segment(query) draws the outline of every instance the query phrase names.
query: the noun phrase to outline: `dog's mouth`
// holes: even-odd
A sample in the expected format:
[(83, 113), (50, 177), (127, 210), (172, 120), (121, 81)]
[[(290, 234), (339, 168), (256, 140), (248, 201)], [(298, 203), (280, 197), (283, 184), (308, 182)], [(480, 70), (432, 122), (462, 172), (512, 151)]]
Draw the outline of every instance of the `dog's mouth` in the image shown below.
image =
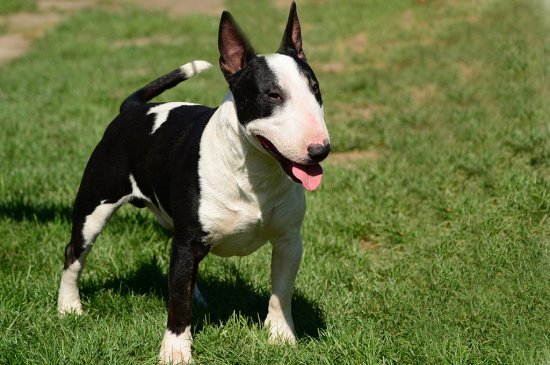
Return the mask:
[(305, 164), (300, 164), (292, 161), (283, 156), (269, 140), (257, 134), (256, 137), (264, 149), (274, 157), (279, 163), (286, 174), (294, 181), (303, 185), (306, 190), (312, 191), (318, 188), (321, 182), (323, 170), (319, 163)]

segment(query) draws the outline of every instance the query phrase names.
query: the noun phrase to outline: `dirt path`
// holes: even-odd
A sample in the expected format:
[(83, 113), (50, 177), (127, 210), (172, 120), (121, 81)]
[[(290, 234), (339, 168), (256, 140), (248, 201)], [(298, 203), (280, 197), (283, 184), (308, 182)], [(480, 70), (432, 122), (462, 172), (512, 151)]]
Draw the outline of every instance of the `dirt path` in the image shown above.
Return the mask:
[[(99, 0), (37, 0), (37, 10), (33, 12), (22, 12), (0, 16), (0, 27), (7, 29), (6, 33), (0, 34), (0, 67), (14, 59), (23, 55), (29, 48), (33, 40), (44, 35), (49, 30), (56, 26), (63, 18), (75, 12), (85, 8), (102, 6), (103, 2)], [(146, 0), (136, 0), (131, 2), (138, 5), (146, 9), (166, 11), (171, 15), (178, 16), (196, 13), (215, 14), (220, 14), (223, 8), (223, 0), (158, 0), (154, 1)], [(109, 8), (120, 6), (131, 1), (129, 0), (112, 0)]]

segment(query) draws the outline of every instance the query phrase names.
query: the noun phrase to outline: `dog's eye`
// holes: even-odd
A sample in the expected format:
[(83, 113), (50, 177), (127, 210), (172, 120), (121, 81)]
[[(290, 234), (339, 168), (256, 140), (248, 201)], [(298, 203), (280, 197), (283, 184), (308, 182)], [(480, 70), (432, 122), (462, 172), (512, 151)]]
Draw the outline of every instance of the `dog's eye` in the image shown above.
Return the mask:
[(311, 87), (313, 91), (314, 92), (318, 92), (319, 90), (319, 84), (316, 82), (314, 82)]
[(282, 95), (277, 92), (276, 92), (271, 91), (266, 93), (267, 97), (273, 101), (280, 102), (284, 101)]

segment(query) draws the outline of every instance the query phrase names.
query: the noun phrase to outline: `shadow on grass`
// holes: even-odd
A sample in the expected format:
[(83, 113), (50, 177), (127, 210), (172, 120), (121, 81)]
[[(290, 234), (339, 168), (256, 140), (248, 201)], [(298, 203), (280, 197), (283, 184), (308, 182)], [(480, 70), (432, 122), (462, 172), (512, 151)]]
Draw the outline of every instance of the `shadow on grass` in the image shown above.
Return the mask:
[[(56, 221), (66, 222), (70, 224), (72, 220), (72, 206), (58, 203), (51, 203), (47, 204), (32, 202), (27, 202), (23, 200), (15, 200), (17, 201), (0, 202), (0, 219), (10, 219), (19, 222), (35, 222), (44, 223)], [(137, 225), (143, 227), (150, 225), (151, 229), (165, 237), (170, 237), (172, 234), (157, 223), (151, 214), (135, 214), (142, 208), (130, 207), (129, 213), (123, 214), (117, 212), (108, 224), (113, 229), (122, 229), (130, 225)]]
[(66, 221), (70, 221), (72, 212), (72, 208), (69, 206), (56, 203), (44, 204), (28, 202), (21, 200), (0, 202), (0, 219), (6, 218), (15, 220), (19, 222), (24, 221), (37, 221), (42, 223), (57, 220)]
[[(226, 322), (235, 313), (261, 325), (267, 314), (267, 306), (269, 298), (269, 291), (255, 289), (236, 270), (230, 270), (235, 273), (230, 279), (208, 278), (198, 278), (198, 285), (208, 304), (208, 309), (197, 304), (193, 305), (193, 326), (195, 331), (200, 332), (207, 323), (217, 324)], [(133, 294), (152, 295), (163, 298), (166, 303), (168, 297), (167, 276), (156, 261), (152, 259), (148, 262), (143, 262), (139, 268), (125, 277), (109, 279), (103, 282), (91, 284), (84, 283), (82, 290), (83, 296), (93, 296), (101, 290), (110, 289), (121, 294)], [(324, 330), (326, 326), (323, 313), (317, 304), (297, 291), (293, 297), (293, 316), (298, 338), (319, 338), (319, 331)]]

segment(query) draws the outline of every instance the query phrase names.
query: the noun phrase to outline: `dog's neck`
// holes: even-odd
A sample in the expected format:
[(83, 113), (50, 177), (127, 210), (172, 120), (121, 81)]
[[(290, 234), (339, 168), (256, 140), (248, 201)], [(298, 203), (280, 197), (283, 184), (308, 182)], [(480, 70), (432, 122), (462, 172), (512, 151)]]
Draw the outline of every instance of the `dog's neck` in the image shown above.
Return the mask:
[(238, 164), (243, 164), (250, 149), (255, 147), (249, 143), (245, 134), (244, 128), (239, 121), (237, 116), (235, 100), (231, 91), (228, 91), (211, 122), (214, 124), (219, 143), (227, 143), (226, 153), (230, 155), (232, 161)]

